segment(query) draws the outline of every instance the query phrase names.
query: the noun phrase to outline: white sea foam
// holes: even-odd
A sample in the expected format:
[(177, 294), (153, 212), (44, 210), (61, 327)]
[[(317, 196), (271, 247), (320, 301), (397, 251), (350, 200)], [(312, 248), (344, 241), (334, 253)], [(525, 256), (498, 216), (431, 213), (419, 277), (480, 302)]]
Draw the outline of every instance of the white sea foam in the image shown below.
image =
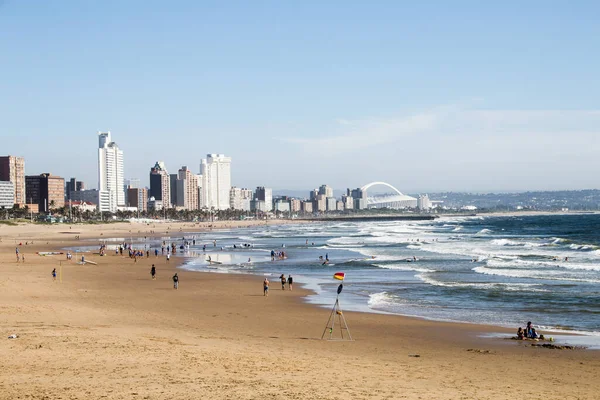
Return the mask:
[(552, 260), (548, 261), (538, 260), (531, 260), (515, 259), (507, 261), (496, 259), (491, 259), (487, 261), (487, 267), (506, 268), (515, 267), (513, 266), (540, 268), (546, 269), (551, 268), (563, 268), (572, 270), (595, 271), (600, 271), (600, 265), (589, 263), (580, 263), (568, 261), (556, 261)]
[(404, 264), (399, 263), (397, 264), (373, 264), (376, 266), (380, 268), (394, 270), (404, 271), (425, 272), (435, 272), (435, 270), (431, 269), (411, 266), (409, 265), (413, 263), (404, 262)]
[(483, 229), (481, 230), (474, 235), (476, 236), (483, 236), (491, 234), (493, 232), (489, 229)]
[(458, 288), (470, 288), (487, 290), (491, 289), (495, 290), (500, 289), (510, 291), (529, 291), (546, 292), (546, 289), (536, 288), (542, 285), (537, 284), (519, 283), (510, 283), (492, 282), (488, 283), (472, 282), (446, 282), (434, 279), (428, 274), (418, 274), (417, 277), (425, 283), (435, 286)]
[(479, 266), (472, 269), (474, 271), (481, 274), (517, 278), (525, 278), (545, 280), (552, 280), (578, 282), (600, 283), (600, 280), (575, 277), (563, 271), (543, 271), (528, 269), (500, 269), (490, 268), (482, 266)]
[(390, 295), (386, 292), (380, 292), (378, 293), (374, 293), (369, 296), (368, 305), (371, 308), (384, 308), (395, 305), (394, 297)]

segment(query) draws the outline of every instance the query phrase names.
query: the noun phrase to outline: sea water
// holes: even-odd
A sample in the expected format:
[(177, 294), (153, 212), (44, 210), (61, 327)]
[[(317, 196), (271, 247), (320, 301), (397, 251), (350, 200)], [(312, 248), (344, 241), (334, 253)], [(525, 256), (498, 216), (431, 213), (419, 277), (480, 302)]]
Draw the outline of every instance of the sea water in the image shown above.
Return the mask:
[[(600, 214), (579, 215), (442, 217), (432, 221), (348, 222), (278, 225), (189, 234), (184, 233), (165, 240), (176, 242), (178, 250), (186, 259), (183, 268), (195, 271), (257, 274), (257, 291), (262, 291), (262, 278), (267, 275), (276, 289), (281, 274), (289, 275), (315, 292), (307, 301), (330, 307), (334, 302), (339, 281), (333, 279), (334, 272), (346, 272), (346, 277), (340, 301), (345, 310), (392, 313), (438, 320), (478, 323), (512, 327), (524, 326), (528, 320), (544, 330), (562, 330), (600, 336)], [(197, 241), (187, 252), (178, 249), (184, 239)], [(287, 259), (271, 261), (270, 253), (285, 251)], [(160, 242), (146, 242), (149, 248), (160, 247)], [(330, 259), (329, 265), (324, 265), (319, 256)], [(220, 264), (207, 262), (209, 256)]]

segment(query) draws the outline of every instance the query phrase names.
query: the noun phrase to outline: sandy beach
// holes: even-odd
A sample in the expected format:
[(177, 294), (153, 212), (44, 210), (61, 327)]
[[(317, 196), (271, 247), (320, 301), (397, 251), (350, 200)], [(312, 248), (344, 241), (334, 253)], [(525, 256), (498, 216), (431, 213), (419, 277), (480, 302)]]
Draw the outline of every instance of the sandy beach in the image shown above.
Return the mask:
[[(92, 254), (85, 257), (98, 265), (78, 265), (75, 259), (69, 262), (64, 255), (38, 256), (37, 251), (49, 251), (80, 244), (82, 239), (173, 234), (209, 228), (206, 224), (118, 224), (98, 225), (38, 225), (0, 226), (0, 361), (0, 399), (404, 399), (598, 399), (600, 387), (600, 352), (591, 350), (558, 350), (530, 347), (531, 343), (480, 337), (490, 332), (506, 332), (507, 338), (515, 333), (491, 326), (435, 322), (393, 315), (344, 312), (355, 342), (320, 341), (330, 310), (303, 303), (307, 291), (296, 285), (293, 291), (282, 291), (279, 282), (272, 282), (269, 297), (263, 296), (261, 276), (189, 272), (177, 268), (178, 258), (153, 257), (134, 260), (111, 253), (104, 257)], [(215, 223), (213, 227), (239, 228), (255, 222)], [(15, 247), (18, 243), (26, 262), (15, 263)], [(180, 288), (174, 291), (171, 277), (176, 271), (180, 277)], [(150, 279), (151, 263), (157, 266), (157, 280)], [(59, 272), (55, 282), (50, 274), (54, 267)]]

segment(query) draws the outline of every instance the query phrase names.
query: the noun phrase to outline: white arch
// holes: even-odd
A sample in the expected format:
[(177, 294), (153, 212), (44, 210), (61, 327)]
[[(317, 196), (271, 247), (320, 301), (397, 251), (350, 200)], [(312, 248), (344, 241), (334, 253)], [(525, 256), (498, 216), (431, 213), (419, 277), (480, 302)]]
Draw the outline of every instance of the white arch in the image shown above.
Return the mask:
[(367, 191), (369, 188), (373, 186), (380, 185), (386, 186), (390, 188), (395, 191), (398, 195), (403, 196), (405, 195), (402, 193), (397, 189), (391, 185), (387, 183), (383, 182), (372, 182), (368, 184), (363, 186), (361, 189), (363, 191)]

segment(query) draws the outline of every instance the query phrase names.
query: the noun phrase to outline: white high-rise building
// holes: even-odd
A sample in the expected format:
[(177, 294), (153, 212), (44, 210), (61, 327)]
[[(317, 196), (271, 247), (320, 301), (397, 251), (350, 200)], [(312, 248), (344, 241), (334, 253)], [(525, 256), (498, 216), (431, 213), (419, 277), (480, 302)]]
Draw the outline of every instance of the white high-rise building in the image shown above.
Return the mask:
[(428, 211), (432, 208), (431, 202), (427, 194), (423, 195), (419, 195), (418, 199), (417, 200), (417, 208), (422, 211)]
[(200, 167), (200, 171), (202, 176), (202, 196), (202, 206), (209, 209), (213, 208), (217, 210), (226, 210), (230, 208), (231, 171), (231, 157), (226, 157), (222, 154), (208, 154), (206, 159), (202, 159)]
[(111, 141), (111, 132), (98, 132), (99, 141), (98, 158), (98, 174), (99, 178), (98, 185), (99, 192), (108, 192), (109, 202), (109, 209), (112, 213), (117, 211), (117, 206), (124, 206), (125, 204), (123, 153), (118, 147), (116, 143)]

